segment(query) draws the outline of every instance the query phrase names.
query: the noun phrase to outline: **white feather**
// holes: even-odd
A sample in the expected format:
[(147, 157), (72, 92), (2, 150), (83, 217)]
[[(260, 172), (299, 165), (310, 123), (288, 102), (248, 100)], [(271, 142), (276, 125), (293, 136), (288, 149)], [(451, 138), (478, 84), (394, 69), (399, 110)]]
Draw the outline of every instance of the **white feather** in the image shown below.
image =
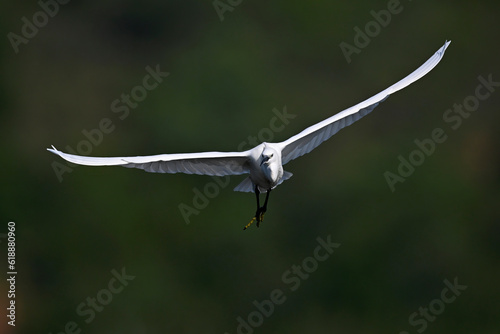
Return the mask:
[(148, 156), (124, 157), (89, 157), (69, 154), (59, 151), (54, 147), (48, 150), (68, 161), (77, 164), (91, 166), (121, 166), (131, 168), (139, 168), (148, 172), (163, 173), (175, 173), (198, 174), (217, 176), (234, 175), (249, 173), (249, 178), (244, 180), (240, 185), (235, 188), (236, 191), (254, 191), (256, 184), (261, 192), (272, 189), (290, 177), (291, 173), (284, 172), (282, 166), (290, 161), (311, 151), (343, 128), (350, 125), (372, 111), (379, 103), (383, 101), (391, 94), (406, 87), (419, 79), (430, 71), (438, 64), (450, 42), (448, 40), (437, 52), (415, 71), (388, 88), (368, 99), (306, 129), (285, 141), (278, 143), (263, 143), (250, 150), (242, 152), (211, 152), (180, 154), (167, 154)]
[(444, 45), (431, 57), (422, 65), (413, 72), (401, 80), (379, 93), (366, 100), (306, 129), (285, 141), (277, 143), (281, 149), (282, 153), (282, 163), (283, 165), (296, 158), (308, 153), (335, 134), (343, 128), (350, 125), (371, 112), (378, 104), (386, 99), (389, 95), (406, 87), (419, 79), (432, 70), (440, 61), (444, 55), (446, 49), (451, 41), (446, 41)]

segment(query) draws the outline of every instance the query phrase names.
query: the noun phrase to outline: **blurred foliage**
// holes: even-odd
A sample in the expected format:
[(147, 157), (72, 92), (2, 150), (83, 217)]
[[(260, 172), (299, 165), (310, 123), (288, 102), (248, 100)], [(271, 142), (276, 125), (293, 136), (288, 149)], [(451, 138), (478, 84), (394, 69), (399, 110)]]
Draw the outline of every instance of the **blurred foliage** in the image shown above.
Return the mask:
[[(85, 333), (237, 333), (238, 317), (245, 319), (257, 309), (252, 302), (268, 299), (274, 289), (284, 290), (286, 301), (254, 331), (261, 333), (415, 333), (423, 327), (410, 325), (409, 316), (440, 296), (446, 279), (469, 287), (434, 320), (427, 323), (426, 333), (497, 333), (499, 326), (500, 195), (499, 114), (500, 92), (494, 92), (454, 131), (443, 120), (443, 113), (475, 92), (479, 76), (500, 80), (498, 19), (500, 4), (496, 1), (402, 1), (402, 9), (348, 64), (339, 46), (342, 41), (353, 45), (355, 25), (362, 29), (374, 18), (370, 12), (388, 8), (388, 1), (242, 2), (220, 20), (212, 1), (73, 1), (59, 7), (59, 12), (15, 53), (6, 34), (20, 34), (24, 16), (30, 19), (41, 7), (36, 1), (0, 4), (0, 27), (5, 40), (0, 46), (0, 126), (3, 169), (0, 232), (5, 232), (8, 220), (17, 223), (18, 294), (17, 327), (19, 333), (60, 333), (71, 320)], [(297, 115), (272, 139), (279, 142), (307, 127), (373, 95), (408, 74), (431, 55), (448, 39), (453, 40), (443, 60), (431, 73), (381, 104), (372, 114), (344, 130), (310, 154), (285, 166), (295, 176), (271, 193), (268, 213), (262, 227), (241, 231), (255, 211), (254, 196), (231, 191), (243, 178), (235, 177), (186, 224), (178, 208), (181, 203), (193, 206), (194, 188), (202, 191), (213, 178), (200, 176), (151, 174), (136, 170), (74, 166), (59, 182), (52, 164), (63, 161), (44, 150), (52, 144), (62, 150), (75, 149), (85, 137), (81, 132), (97, 128), (102, 118), (109, 118), (115, 126), (90, 153), (99, 156), (121, 156), (213, 150), (231, 151), (269, 125), (275, 108)], [(392, 193), (383, 176), (386, 171), (397, 172), (399, 154), (406, 158), (416, 147), (413, 140), (429, 138), (434, 128), (444, 128), (448, 138)], [(122, 120), (112, 111), (111, 103), (141, 83), (149, 65), (171, 74)], [(292, 292), (282, 279), (283, 273), (313, 254), (319, 236), (342, 245)], [(76, 312), (78, 305), (108, 287), (112, 269), (122, 270), (136, 277), (89, 323)], [(0, 301), (6, 306), (6, 280), (0, 281)], [(0, 333), (14, 332), (4, 319), (0, 324)]]

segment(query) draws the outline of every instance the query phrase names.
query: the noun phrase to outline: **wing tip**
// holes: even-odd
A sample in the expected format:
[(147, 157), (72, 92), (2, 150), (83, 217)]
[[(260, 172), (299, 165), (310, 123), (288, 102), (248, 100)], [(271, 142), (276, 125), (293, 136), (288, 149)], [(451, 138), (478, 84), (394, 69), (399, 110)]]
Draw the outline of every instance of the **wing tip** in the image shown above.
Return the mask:
[(57, 155), (59, 155), (59, 151), (56, 149), (54, 145), (51, 145), (52, 148), (47, 148), (47, 152), (48, 151)]
[(451, 42), (451, 40), (446, 40), (445, 43), (439, 51), (438, 51), (441, 57), (443, 55), (446, 49), (447, 49)]

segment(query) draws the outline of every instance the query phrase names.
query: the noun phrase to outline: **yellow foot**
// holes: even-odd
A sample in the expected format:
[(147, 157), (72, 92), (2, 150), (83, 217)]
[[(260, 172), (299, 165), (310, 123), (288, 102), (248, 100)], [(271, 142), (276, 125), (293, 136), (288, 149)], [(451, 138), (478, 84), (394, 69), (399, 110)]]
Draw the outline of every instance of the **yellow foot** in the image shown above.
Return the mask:
[(257, 227), (259, 227), (261, 222), (263, 221), (265, 212), (261, 212), (258, 216), (259, 217), (253, 217), (251, 221), (242, 229), (245, 230), (254, 222), (257, 221)]
[(256, 217), (255, 217), (242, 229), (245, 230), (256, 220)]
[(260, 223), (263, 222), (264, 218), (264, 216), (265, 212), (263, 212), (259, 215), (259, 219), (257, 221), (257, 227), (260, 227)]

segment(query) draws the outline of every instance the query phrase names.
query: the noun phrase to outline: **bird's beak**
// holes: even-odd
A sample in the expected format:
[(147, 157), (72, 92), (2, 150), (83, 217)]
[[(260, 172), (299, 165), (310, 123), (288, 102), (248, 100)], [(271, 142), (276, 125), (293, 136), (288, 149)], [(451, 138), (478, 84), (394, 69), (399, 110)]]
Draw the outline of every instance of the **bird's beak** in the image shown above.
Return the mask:
[(270, 158), (268, 157), (264, 157), (261, 162), (260, 166), (262, 166), (262, 164), (263, 164), (268, 161), (269, 161)]

